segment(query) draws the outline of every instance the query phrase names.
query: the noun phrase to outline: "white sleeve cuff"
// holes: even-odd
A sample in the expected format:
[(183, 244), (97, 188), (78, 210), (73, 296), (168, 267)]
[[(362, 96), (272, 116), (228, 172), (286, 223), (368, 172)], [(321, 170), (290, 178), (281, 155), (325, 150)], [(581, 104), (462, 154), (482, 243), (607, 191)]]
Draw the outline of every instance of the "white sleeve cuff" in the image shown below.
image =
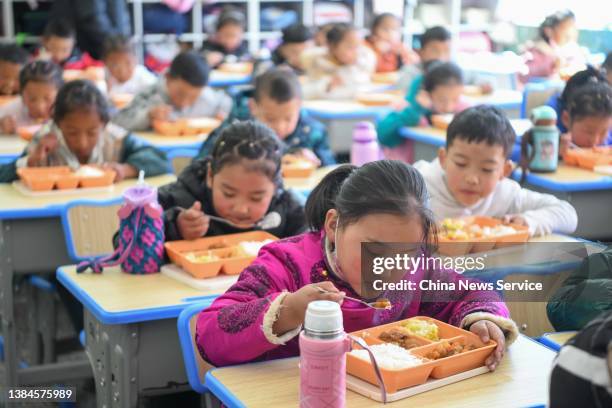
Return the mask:
[(25, 156), (20, 158), (15, 162), (16, 168), (23, 168), (27, 167), (28, 156), (27, 155)]
[(270, 305), (267, 312), (264, 315), (262, 327), (263, 332), (266, 338), (270, 343), (278, 345), (283, 345), (288, 341), (292, 339), (299, 334), (302, 329), (302, 325), (300, 325), (296, 328), (287, 332), (281, 336), (277, 336), (273, 331), (273, 327), (279, 316), (283, 301), (290, 292), (282, 292)]

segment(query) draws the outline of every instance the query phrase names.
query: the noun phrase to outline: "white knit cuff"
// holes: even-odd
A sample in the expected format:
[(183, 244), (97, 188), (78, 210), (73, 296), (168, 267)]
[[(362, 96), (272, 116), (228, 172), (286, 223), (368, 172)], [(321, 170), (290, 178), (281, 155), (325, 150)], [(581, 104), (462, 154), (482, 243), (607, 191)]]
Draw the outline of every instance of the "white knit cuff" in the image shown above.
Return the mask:
[(263, 319), (262, 329), (266, 338), (270, 343), (278, 345), (283, 345), (290, 340), (299, 334), (302, 328), (302, 324), (296, 328), (287, 332), (281, 336), (277, 336), (273, 331), (274, 324), (278, 319), (281, 309), (283, 300), (290, 293), (285, 291), (280, 294), (271, 303)]
[(26, 156), (19, 158), (15, 163), (17, 169), (27, 167), (28, 156), (26, 154)]
[(518, 337), (519, 331), (515, 322), (511, 319), (485, 312), (475, 312), (465, 316), (461, 322), (460, 327), (468, 329), (473, 323), (482, 320), (487, 320), (492, 322), (498, 326), (504, 333), (506, 340), (506, 347), (510, 346)]

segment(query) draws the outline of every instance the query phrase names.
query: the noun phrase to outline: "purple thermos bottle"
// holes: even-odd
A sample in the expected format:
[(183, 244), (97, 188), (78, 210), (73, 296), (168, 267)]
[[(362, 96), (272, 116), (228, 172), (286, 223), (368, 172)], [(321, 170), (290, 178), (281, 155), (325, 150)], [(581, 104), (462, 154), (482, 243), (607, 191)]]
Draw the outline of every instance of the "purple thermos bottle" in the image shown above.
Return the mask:
[(366, 163), (378, 160), (380, 156), (380, 151), (377, 140), (377, 134), (373, 124), (369, 122), (358, 122), (353, 129), (353, 138), (351, 150), (351, 163), (357, 166), (360, 166)]

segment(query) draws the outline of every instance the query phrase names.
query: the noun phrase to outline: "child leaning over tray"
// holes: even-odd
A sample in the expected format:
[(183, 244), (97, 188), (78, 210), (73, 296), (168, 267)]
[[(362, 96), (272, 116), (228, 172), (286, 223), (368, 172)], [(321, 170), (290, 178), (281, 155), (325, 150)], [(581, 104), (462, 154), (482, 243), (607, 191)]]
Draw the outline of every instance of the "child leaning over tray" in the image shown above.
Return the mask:
[(531, 235), (546, 235), (552, 232), (571, 233), (575, 231), (577, 224), (577, 215), (575, 209), (567, 202), (551, 195), (535, 192), (521, 187), (519, 183), (508, 178), (512, 170), (512, 164), (508, 157), (515, 142), (515, 133), (509, 121), (499, 109), (482, 105), (465, 110), (454, 117), (447, 130), (446, 148), (440, 149), (438, 158), (431, 162), (419, 161), (415, 165), (425, 179), (430, 195), (430, 206), (436, 218), (440, 220), (444, 218), (477, 215), (501, 218), (506, 222), (527, 226)]
[[(390, 309), (376, 310), (344, 297), (363, 299), (361, 280), (361, 242), (389, 242), (424, 243), (433, 237), (434, 219), (426, 205), (428, 195), (423, 178), (413, 167), (398, 161), (380, 160), (359, 167), (344, 165), (330, 172), (312, 192), (306, 204), (306, 215), (311, 231), (266, 245), (260, 251), (257, 258), (241, 274), (237, 283), (199, 314), (196, 330), (196, 342), (202, 358), (215, 365), (220, 366), (295, 356), (299, 354), (298, 338), (308, 303), (314, 300), (330, 300), (341, 304), (345, 332), (351, 332), (420, 315), (428, 316), (474, 332), (484, 342), (495, 340), (498, 346), (485, 362), (493, 370), (503, 358), (505, 347), (515, 339), (518, 331), (505, 305), (495, 291), (458, 290), (450, 292), (425, 290), (407, 291), (387, 291), (381, 294), (392, 303)], [(450, 270), (419, 270), (405, 274), (404, 279), (417, 283), (423, 280), (458, 283), (469, 279)]]

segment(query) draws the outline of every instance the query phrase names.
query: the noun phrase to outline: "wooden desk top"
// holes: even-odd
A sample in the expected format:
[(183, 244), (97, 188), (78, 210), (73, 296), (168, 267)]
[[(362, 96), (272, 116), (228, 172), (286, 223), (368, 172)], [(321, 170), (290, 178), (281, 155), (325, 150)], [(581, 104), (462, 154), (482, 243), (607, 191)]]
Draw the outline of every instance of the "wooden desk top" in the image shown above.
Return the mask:
[[(420, 126), (418, 127), (408, 127), (410, 133), (417, 134), (423, 137), (427, 137), (431, 138), (433, 143), (438, 142), (446, 142), (446, 131), (441, 129), (430, 126)], [(521, 135), (531, 126), (531, 122), (527, 119), (510, 119), (511, 124), (517, 135)]]
[(122, 313), (155, 309), (176, 306), (183, 306), (189, 298), (211, 296), (215, 296), (225, 292), (227, 288), (204, 291), (196, 289), (160, 273), (141, 275), (134, 275), (123, 273), (118, 267), (106, 268), (102, 274), (94, 274), (89, 271), (77, 275), (75, 265), (61, 267), (57, 272), (63, 275), (60, 280), (86, 307), (92, 308), (93, 303), (106, 313)]
[(188, 136), (166, 136), (158, 134), (152, 131), (149, 132), (134, 132), (134, 135), (148, 142), (154, 146), (160, 148), (186, 148), (200, 145), (201, 143), (205, 141), (209, 134), (203, 134)]
[[(440, 407), (448, 407), (451, 400), (453, 407), (463, 407), (467, 408), (491, 406), (500, 407), (509, 407), (541, 405), (546, 404), (548, 397), (548, 382), (552, 361), (556, 354), (538, 343), (524, 336), (519, 336), (518, 340), (513, 344), (495, 372), (485, 374), (402, 400), (388, 404), (389, 406)], [(294, 407), (298, 405), (299, 382), (298, 358), (293, 358), (217, 369), (210, 372), (211, 376), (222, 385), (245, 406), (269, 408), (276, 407)], [(376, 407), (383, 405), (351, 391), (347, 390), (346, 406), (353, 408)]]
[[(134, 185), (138, 181), (135, 179), (131, 179), (115, 184), (113, 188), (107, 191), (88, 192), (85, 189), (80, 195), (63, 195), (59, 191), (57, 196), (49, 197), (29, 197), (25, 196), (14, 188), (12, 184), (4, 183), (0, 183), (0, 218), (2, 218), (2, 213), (8, 211), (32, 211), (41, 210), (47, 207), (54, 206), (61, 206), (73, 201), (82, 200), (105, 202), (119, 198), (126, 189)], [(158, 187), (172, 182), (177, 178), (173, 175), (168, 174), (154, 177), (147, 178), (146, 182), (151, 185)]]
[(559, 346), (563, 346), (570, 338), (574, 337), (577, 333), (576, 331), (567, 331), (569, 332), (565, 332), (549, 333), (542, 336)]
[(560, 163), (555, 173), (530, 173), (529, 176), (535, 179), (543, 179), (558, 183), (570, 183), (593, 182), (612, 180), (612, 178), (589, 170), (574, 166), (570, 166)]
[(335, 166), (330, 166), (322, 167), (318, 168), (311, 177), (307, 178), (284, 178), (283, 180), (285, 188), (291, 188), (296, 190), (305, 191), (310, 191), (316, 187), (323, 177), (338, 166), (334, 165)]
[(24, 150), (27, 145), (26, 141), (15, 135), (0, 135), (0, 156), (20, 156)]

